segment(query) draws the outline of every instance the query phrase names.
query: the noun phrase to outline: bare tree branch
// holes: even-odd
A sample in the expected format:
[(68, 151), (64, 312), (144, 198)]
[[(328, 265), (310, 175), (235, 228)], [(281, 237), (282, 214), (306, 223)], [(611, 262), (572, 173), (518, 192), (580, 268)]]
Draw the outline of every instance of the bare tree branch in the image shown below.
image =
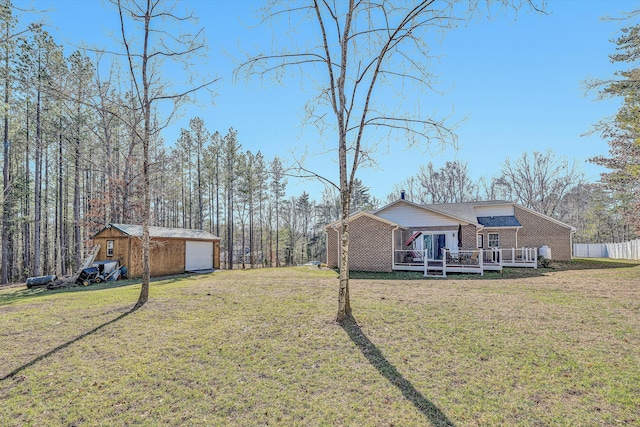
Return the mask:
[[(387, 129), (389, 137), (403, 131), (408, 139), (427, 145), (436, 140), (455, 145), (455, 134), (444, 122), (415, 111), (410, 112), (385, 91), (399, 86), (418, 102), (421, 90), (433, 88), (433, 76), (429, 70), (430, 51), (429, 47), (430, 37), (433, 32), (444, 32), (467, 20), (485, 4), (479, 0), (418, 0), (400, 3), (388, 0), (307, 0), (303, 3), (270, 0), (265, 10), (263, 23), (268, 21), (278, 23), (279, 19), (301, 16), (312, 21), (308, 33), (315, 31), (310, 40), (302, 36), (299, 44), (292, 40), (292, 49), (283, 49), (274, 53), (249, 57), (233, 74), (248, 77), (274, 75), (292, 68), (318, 77), (318, 65), (322, 64), (317, 97), (307, 107), (307, 118), (318, 124), (326, 119), (335, 128), (342, 210), (340, 231), (341, 247), (338, 321), (350, 316), (348, 281), (348, 220), (352, 195), (356, 185), (358, 166), (375, 163), (375, 141), (370, 140), (370, 129)], [(527, 4), (538, 11), (532, 0), (497, 0), (485, 2), (488, 10), (493, 3), (516, 10)], [(405, 113), (393, 112), (393, 105), (403, 109)]]

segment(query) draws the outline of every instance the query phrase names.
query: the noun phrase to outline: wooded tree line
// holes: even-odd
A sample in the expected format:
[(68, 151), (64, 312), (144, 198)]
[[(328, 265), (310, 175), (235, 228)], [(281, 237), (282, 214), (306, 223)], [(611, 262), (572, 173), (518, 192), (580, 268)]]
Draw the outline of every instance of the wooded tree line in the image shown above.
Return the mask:
[[(115, 63), (104, 68), (99, 54), (76, 51), (66, 58), (62, 47), (39, 25), (34, 24), (22, 31), (16, 31), (18, 23), (9, 2), (3, 0), (0, 41), (2, 92), (3, 163), (1, 283), (44, 274), (66, 275), (78, 266), (90, 237), (109, 223), (140, 223), (143, 209), (141, 170), (142, 147), (135, 124), (143, 123), (132, 87), (123, 87), (120, 70)], [(208, 130), (202, 118), (193, 117), (170, 149), (157, 132), (152, 135), (150, 147), (151, 197), (152, 225), (204, 229), (222, 237), (222, 258), (228, 268), (235, 264), (243, 266), (296, 264), (323, 257), (324, 246), (321, 225), (337, 218), (335, 210), (336, 196), (327, 191), (320, 203), (304, 193), (298, 197), (286, 197), (288, 166), (278, 157), (267, 159), (259, 152), (244, 151), (236, 131), (231, 128), (225, 134)], [(369, 202), (364, 188), (365, 197), (355, 208)]]
[[(620, 36), (614, 40), (615, 52), (610, 55), (611, 62), (625, 68), (617, 72), (611, 78), (588, 82), (588, 87), (597, 92), (600, 98), (616, 98), (621, 100), (621, 106), (613, 116), (602, 119), (593, 129), (609, 144), (609, 155), (595, 157), (591, 161), (610, 170), (602, 175), (601, 190), (610, 203), (595, 202), (603, 209), (613, 209), (616, 215), (624, 220), (628, 227), (640, 235), (640, 73), (640, 25), (636, 24), (622, 29)], [(640, 9), (627, 13), (627, 20), (636, 19), (640, 14)]]
[[(89, 238), (107, 223), (139, 223), (144, 209), (140, 168), (142, 146), (135, 130), (143, 121), (139, 102), (118, 65), (104, 60), (101, 54), (79, 50), (66, 57), (62, 47), (37, 23), (20, 30), (9, 1), (0, 3), (0, 73), (2, 84), (3, 165), (1, 283), (42, 274), (67, 274), (79, 264)], [(327, 187), (318, 201), (308, 194), (286, 197), (289, 171), (282, 158), (265, 159), (261, 152), (244, 151), (233, 127), (224, 133), (208, 130), (202, 118), (194, 117), (176, 140), (166, 145), (158, 130), (150, 136), (152, 225), (204, 229), (222, 237), (222, 258), (224, 267), (273, 266), (288, 265), (324, 258), (323, 226), (341, 217), (342, 205), (339, 192)], [(625, 96), (625, 105), (615, 119), (599, 128), (612, 144), (612, 157), (593, 160), (613, 169), (624, 167), (625, 174), (612, 173), (603, 185), (586, 183), (576, 166), (556, 157), (553, 152), (524, 154), (513, 162), (506, 158), (498, 177), (473, 180), (465, 163), (454, 161), (437, 170), (431, 162), (420, 167), (415, 176), (398, 185), (388, 200), (396, 200), (402, 189), (416, 203), (441, 203), (491, 199), (509, 199), (577, 227), (576, 241), (604, 242), (625, 240), (635, 236), (637, 223), (637, 142), (634, 125), (637, 121), (636, 81), (636, 68), (605, 88), (604, 94)], [(357, 177), (352, 187), (351, 212), (379, 207), (383, 204), (370, 196), (368, 189)], [(628, 56), (615, 57), (620, 61), (636, 60), (638, 28), (632, 28), (618, 43)]]
[(625, 241), (636, 237), (638, 230), (634, 229), (635, 218), (620, 201), (620, 197), (612, 191), (606, 183), (588, 183), (577, 164), (559, 157), (550, 149), (545, 152), (525, 152), (515, 160), (505, 158), (496, 177), (483, 177), (477, 180), (471, 176), (467, 163), (459, 161), (446, 162), (440, 169), (430, 163), (420, 166), (417, 173), (394, 187), (394, 191), (387, 198), (387, 202), (397, 200), (399, 193), (404, 190), (407, 199), (420, 204), (469, 202), (479, 200), (505, 200), (512, 201), (576, 227), (575, 242), (601, 243)]

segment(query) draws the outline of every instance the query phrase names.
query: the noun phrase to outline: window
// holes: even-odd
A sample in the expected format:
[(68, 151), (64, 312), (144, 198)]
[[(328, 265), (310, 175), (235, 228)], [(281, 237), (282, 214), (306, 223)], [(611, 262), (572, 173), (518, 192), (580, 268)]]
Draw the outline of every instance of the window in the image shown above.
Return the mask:
[(477, 237), (477, 248), (483, 248), (484, 246), (484, 242), (483, 244), (484, 239), (484, 235), (482, 234), (478, 234)]
[(500, 246), (499, 241), (499, 234), (497, 233), (489, 233), (488, 236), (488, 247), (491, 248), (497, 248)]
[(112, 257), (114, 254), (114, 240), (107, 240), (107, 257)]

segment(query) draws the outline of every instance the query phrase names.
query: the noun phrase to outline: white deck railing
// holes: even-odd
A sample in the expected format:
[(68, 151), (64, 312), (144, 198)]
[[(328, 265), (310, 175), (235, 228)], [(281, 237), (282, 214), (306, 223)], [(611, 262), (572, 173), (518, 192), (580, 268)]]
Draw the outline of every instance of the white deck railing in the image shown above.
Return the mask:
[(424, 251), (418, 250), (394, 250), (394, 266), (424, 266)]
[(446, 277), (447, 272), (468, 273), (474, 273), (483, 275), (485, 270), (484, 263), (484, 254), (482, 249), (466, 250), (453, 250), (443, 249), (443, 255), (442, 272), (444, 277)]
[(394, 250), (394, 269), (399, 270), (422, 271), (442, 271), (445, 276), (447, 271), (452, 272), (458, 272), (481, 273), (488, 270), (501, 271), (503, 266), (514, 267), (537, 268), (537, 248), (492, 248), (488, 249), (458, 250), (443, 249), (443, 255), (442, 259), (428, 258), (424, 250)]
[(527, 248), (527, 247), (520, 248), (500, 249), (502, 262), (503, 265), (509, 267), (527, 267), (537, 269), (537, 262), (538, 250), (534, 247)]

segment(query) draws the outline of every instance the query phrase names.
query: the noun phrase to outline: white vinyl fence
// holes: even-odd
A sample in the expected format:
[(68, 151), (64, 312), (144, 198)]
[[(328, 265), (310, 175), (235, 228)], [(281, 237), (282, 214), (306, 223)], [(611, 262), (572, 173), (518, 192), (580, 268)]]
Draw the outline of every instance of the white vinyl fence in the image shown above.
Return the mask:
[(608, 258), (607, 245), (605, 244), (597, 244), (575, 243), (573, 246), (573, 256), (579, 258)]
[(631, 241), (618, 243), (594, 244), (573, 244), (573, 256), (580, 258), (608, 258), (617, 259), (640, 260), (640, 240), (635, 240)]

